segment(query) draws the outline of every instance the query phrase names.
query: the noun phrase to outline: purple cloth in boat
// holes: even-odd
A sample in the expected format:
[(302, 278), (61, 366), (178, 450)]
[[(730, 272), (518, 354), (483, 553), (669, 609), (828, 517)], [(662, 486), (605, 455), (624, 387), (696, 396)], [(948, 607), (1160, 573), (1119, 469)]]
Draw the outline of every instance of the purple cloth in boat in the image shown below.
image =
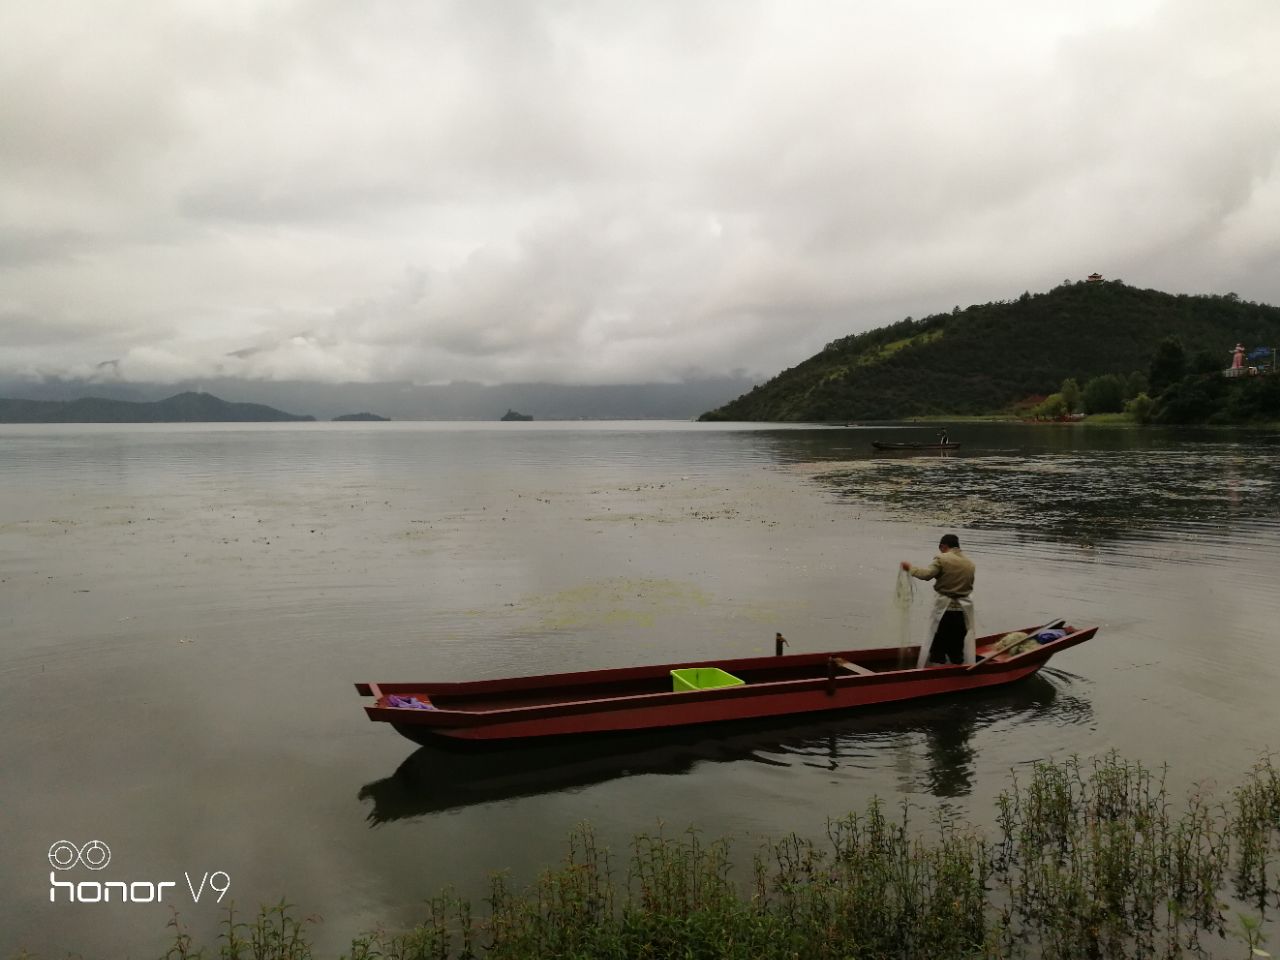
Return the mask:
[(397, 695), (390, 695), (387, 699), (387, 706), (400, 708), (426, 710), (435, 709), (433, 705), (421, 701), (414, 697), (401, 697)]
[(1067, 635), (1067, 631), (1063, 629), (1049, 629), (1036, 634), (1034, 638), (1039, 644), (1045, 644), (1062, 638)]

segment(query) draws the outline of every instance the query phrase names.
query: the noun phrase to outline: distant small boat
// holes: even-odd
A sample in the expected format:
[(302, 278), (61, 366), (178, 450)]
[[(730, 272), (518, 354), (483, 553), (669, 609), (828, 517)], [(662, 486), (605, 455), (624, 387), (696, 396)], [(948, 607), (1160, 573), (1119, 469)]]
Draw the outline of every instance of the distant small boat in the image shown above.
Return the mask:
[[(997, 651), (1002, 634), (977, 639), (977, 664), (914, 667), (919, 647), (872, 649), (683, 663), (461, 682), (406, 682), (356, 683), (357, 693), (374, 699), (364, 710), (371, 721), (385, 723), (410, 740), (423, 744), (440, 740), (495, 741), (670, 728), (718, 722), (783, 717), (876, 706), (1003, 685), (1034, 674), (1056, 653), (1091, 639), (1098, 627), (1065, 627), (1066, 635), (1018, 654)], [(911, 667), (899, 665), (904, 656)]]
[(950, 450), (959, 449), (961, 444), (957, 442), (939, 443), (888, 442), (884, 441), (872, 441), (872, 445), (875, 449), (884, 450)]

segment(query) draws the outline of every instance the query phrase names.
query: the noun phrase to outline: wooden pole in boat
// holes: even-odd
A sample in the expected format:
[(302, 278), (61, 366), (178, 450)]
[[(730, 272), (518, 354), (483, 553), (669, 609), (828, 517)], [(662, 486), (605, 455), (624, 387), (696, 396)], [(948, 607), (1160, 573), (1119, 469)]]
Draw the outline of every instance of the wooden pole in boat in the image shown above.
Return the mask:
[(777, 632), (775, 636), (775, 656), (783, 656), (783, 647), (789, 643), (780, 632)]
[(827, 662), (828, 670), (826, 692), (828, 696), (834, 696), (836, 692), (836, 672), (837, 668), (835, 656), (829, 656)]

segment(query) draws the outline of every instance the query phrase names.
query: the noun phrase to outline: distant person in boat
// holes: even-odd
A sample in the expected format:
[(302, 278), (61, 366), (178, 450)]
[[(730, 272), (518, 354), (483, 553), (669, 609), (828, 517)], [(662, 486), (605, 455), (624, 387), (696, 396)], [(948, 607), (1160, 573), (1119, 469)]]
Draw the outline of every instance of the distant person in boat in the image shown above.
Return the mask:
[(944, 446), (948, 444), (949, 442), (948, 434), (945, 427), (938, 432), (938, 440), (939, 444)]
[(901, 562), (901, 568), (917, 579), (934, 581), (935, 601), (928, 628), (928, 642), (922, 645), (917, 665), (973, 663), (975, 659), (974, 607), (971, 598), (975, 576), (975, 564), (961, 552), (959, 540), (955, 534), (945, 534), (940, 539), (939, 552), (928, 567), (917, 568), (907, 561)]

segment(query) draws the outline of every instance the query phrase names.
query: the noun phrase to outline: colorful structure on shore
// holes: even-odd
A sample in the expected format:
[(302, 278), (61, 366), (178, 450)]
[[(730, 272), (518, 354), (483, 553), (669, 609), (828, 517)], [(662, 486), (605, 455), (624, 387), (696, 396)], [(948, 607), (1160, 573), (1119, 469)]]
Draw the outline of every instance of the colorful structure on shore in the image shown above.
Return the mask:
[[(1257, 347), (1247, 353), (1245, 346), (1241, 343), (1237, 343), (1232, 353), (1232, 359), (1231, 366), (1223, 371), (1224, 376), (1231, 378), (1273, 373), (1276, 368), (1275, 355), (1277, 349), (1270, 347)], [(1268, 358), (1272, 360), (1271, 365), (1246, 365), (1246, 361), (1260, 361)]]

